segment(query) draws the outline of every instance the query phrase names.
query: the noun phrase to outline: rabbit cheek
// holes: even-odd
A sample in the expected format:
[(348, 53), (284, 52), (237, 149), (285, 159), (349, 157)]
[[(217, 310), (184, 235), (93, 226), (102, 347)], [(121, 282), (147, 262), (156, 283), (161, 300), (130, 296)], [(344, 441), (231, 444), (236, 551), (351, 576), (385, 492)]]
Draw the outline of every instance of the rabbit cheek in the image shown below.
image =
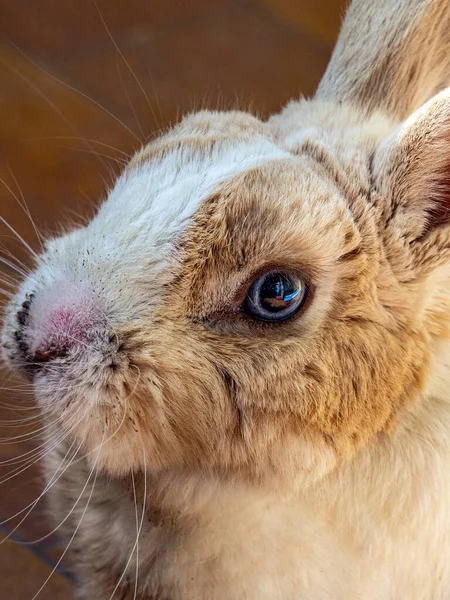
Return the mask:
[(375, 325), (365, 324), (351, 327), (351, 335), (344, 339), (341, 326), (337, 329), (328, 344), (328, 354), (321, 369), (322, 379), (315, 396), (321, 399), (313, 405), (308, 416), (309, 424), (323, 435), (342, 457), (348, 457), (382, 433), (388, 433), (395, 427), (399, 412), (418, 399), (426, 384), (429, 368), (429, 351), (424, 333), (399, 332), (395, 335)]

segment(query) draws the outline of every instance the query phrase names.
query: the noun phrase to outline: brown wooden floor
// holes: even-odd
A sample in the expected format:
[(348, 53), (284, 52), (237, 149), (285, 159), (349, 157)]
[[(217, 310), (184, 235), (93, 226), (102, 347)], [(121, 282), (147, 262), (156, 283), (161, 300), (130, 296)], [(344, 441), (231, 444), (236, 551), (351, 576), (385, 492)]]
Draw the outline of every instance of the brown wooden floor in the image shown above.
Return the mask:
[[(31, 0), (0, 0), (0, 179), (0, 213), (34, 248), (39, 246), (32, 224), (19, 202), (23, 196), (41, 232), (55, 231), (58, 223), (69, 223), (75, 213), (90, 213), (124, 158), (157, 131), (176, 121), (180, 114), (200, 107), (252, 109), (262, 115), (279, 110), (291, 97), (312, 94), (326, 65), (344, 9), (345, 0), (147, 0), (96, 0)], [(0, 600), (31, 600), (48, 576), (58, 551), (52, 538), (36, 546), (20, 546), (17, 542), (39, 538), (48, 531), (41, 502), (15, 533), (16, 542), (0, 544)], [(11, 421), (1, 426), (0, 461), (11, 461), (0, 466), (0, 481), (21, 468), (14, 460), (32, 447), (20, 436), (14, 444), (10, 438), (24, 435), (27, 429), (12, 421), (29, 414), (30, 395), (21, 382), (13, 382), (7, 373), (0, 378), (0, 422)], [(41, 484), (38, 470), (33, 466), (0, 485), (0, 521), (6, 520), (37, 497)], [(57, 570), (38, 597), (64, 600), (70, 597), (70, 584), (63, 571)], [(25, 250), (0, 222), (0, 242), (5, 258), (10, 251), (21, 261), (28, 261)], [(9, 532), (18, 519), (0, 525), (0, 536)], [(15, 274), (3, 266), (0, 273)]]

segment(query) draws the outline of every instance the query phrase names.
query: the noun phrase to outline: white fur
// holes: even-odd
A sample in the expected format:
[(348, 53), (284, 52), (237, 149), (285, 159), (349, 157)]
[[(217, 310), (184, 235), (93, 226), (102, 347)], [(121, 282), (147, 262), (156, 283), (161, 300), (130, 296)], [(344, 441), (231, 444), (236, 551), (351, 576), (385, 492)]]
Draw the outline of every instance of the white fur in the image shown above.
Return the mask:
[[(289, 155), (263, 136), (248, 141), (238, 142), (224, 142), (215, 147), (209, 152), (203, 154), (182, 150), (169, 151), (162, 160), (151, 161), (124, 174), (118, 181), (108, 198), (108, 202), (104, 204), (90, 226), (91, 231), (101, 226), (110, 236), (112, 231), (121, 233), (121, 238), (127, 249), (141, 243), (142, 236), (146, 236), (147, 244), (152, 247), (152, 260), (165, 257), (168, 249), (167, 244), (173, 245), (188, 225), (190, 219), (203, 201), (217, 189), (221, 183), (253, 167), (257, 167), (265, 162), (285, 157)], [(123, 206), (128, 206), (125, 215)]]

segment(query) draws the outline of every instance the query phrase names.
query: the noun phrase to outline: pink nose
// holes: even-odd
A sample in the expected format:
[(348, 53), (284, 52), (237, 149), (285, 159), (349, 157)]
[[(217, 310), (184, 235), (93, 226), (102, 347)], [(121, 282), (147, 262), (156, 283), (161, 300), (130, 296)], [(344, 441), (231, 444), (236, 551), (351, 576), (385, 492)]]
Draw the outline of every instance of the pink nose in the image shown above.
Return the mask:
[(35, 341), (34, 357), (38, 362), (43, 362), (66, 355), (69, 350), (74, 347), (86, 344), (87, 338), (87, 320), (79, 306), (62, 306), (50, 312), (40, 328), (40, 333)]
[(91, 302), (87, 300), (85, 296), (80, 298), (80, 290), (60, 290), (51, 289), (36, 295), (29, 308), (29, 313), (26, 324), (24, 324), (29, 353), (37, 362), (46, 362), (58, 357), (64, 356), (71, 350), (86, 347), (93, 324), (95, 322), (93, 306)]

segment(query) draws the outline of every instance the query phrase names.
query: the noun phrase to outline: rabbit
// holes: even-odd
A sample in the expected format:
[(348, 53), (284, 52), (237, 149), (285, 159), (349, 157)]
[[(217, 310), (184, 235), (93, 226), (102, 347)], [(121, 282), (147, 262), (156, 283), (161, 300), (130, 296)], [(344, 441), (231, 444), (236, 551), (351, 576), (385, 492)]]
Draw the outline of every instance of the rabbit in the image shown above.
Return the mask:
[(331, 61), (313, 99), (296, 100), (265, 122), (246, 112), (200, 112), (186, 116), (180, 123), (136, 152), (91, 222), (49, 241), (5, 311), (2, 344), (5, 362), (31, 379), (45, 424), (43, 467), (46, 476), (51, 517), (63, 533), (79, 599), (214, 600), (448, 600), (450, 596), (450, 89), (450, 3), (445, 0), (354, 0), (346, 15)]

